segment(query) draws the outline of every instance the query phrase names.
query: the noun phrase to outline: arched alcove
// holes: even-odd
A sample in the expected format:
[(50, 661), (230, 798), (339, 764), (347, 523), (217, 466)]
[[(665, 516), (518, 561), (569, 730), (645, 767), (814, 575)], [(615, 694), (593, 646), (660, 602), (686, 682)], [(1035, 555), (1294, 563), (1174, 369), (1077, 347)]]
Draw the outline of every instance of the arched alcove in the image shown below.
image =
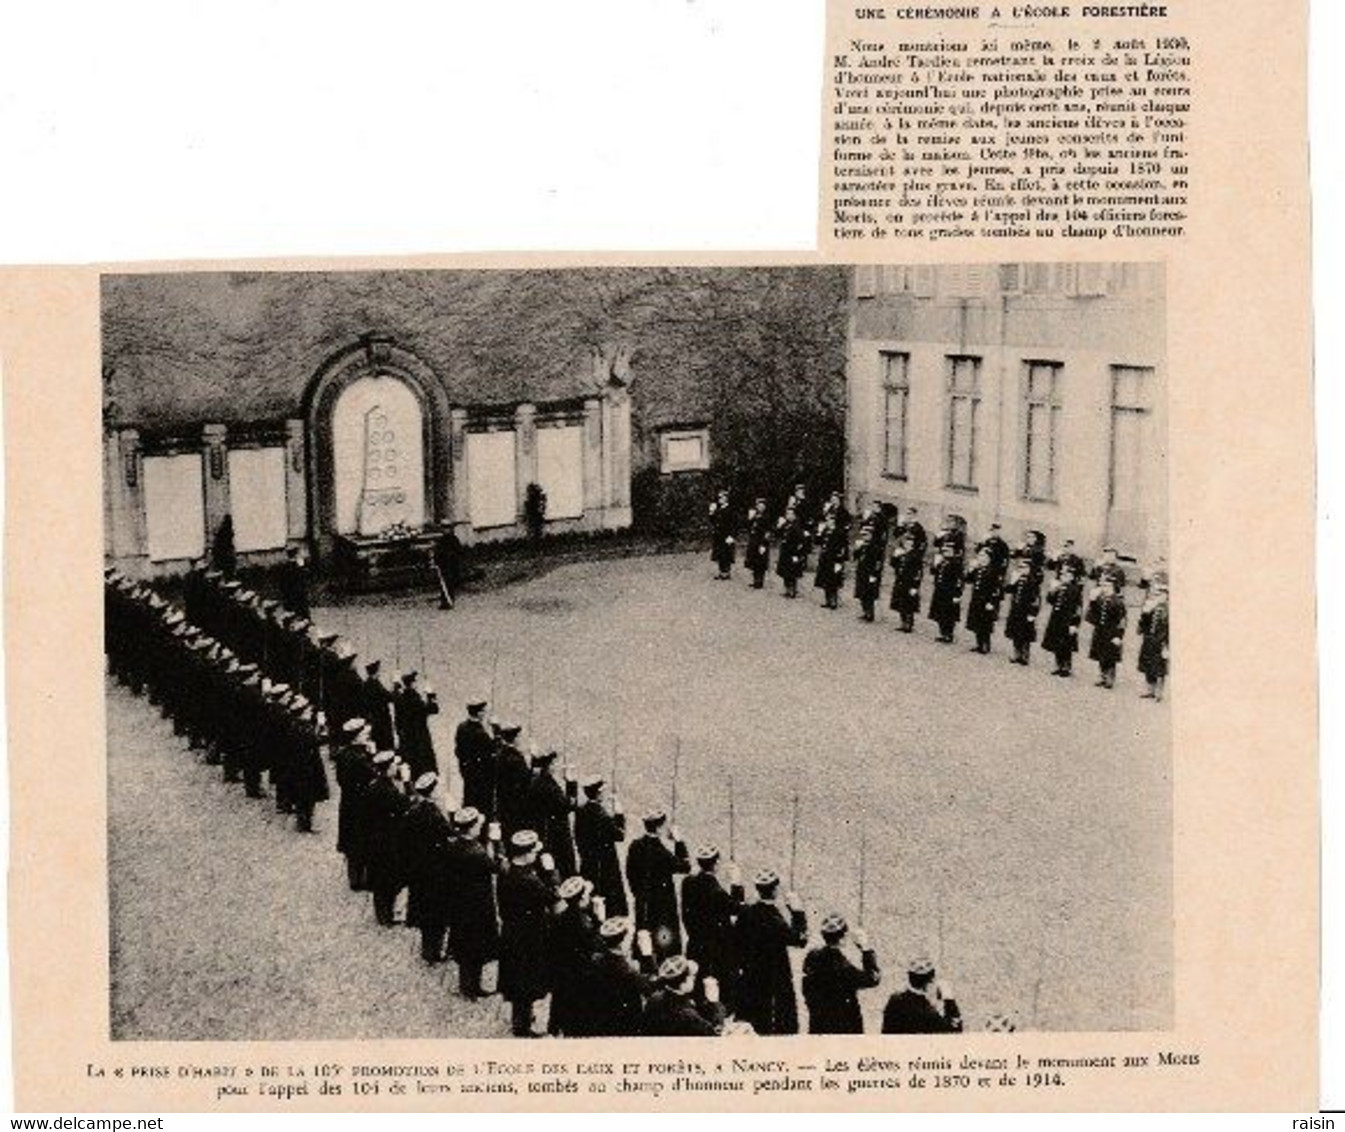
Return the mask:
[(327, 360), (311, 382), (304, 404), (308, 439), (308, 481), (310, 534), (320, 551), (327, 552), (336, 534), (375, 533), (389, 522), (399, 520), (413, 527), (441, 524), (450, 520), (452, 466), (449, 448), (449, 407), (442, 385), (431, 369), (414, 354), (385, 337), (369, 335)]

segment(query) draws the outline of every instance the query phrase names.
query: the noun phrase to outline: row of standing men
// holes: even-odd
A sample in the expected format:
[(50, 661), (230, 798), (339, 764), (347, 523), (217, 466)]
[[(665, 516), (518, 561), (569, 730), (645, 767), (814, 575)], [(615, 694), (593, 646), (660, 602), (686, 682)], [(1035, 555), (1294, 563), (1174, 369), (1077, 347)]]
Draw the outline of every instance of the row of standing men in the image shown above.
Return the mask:
[[(540, 1002), (550, 997), (548, 1032), (573, 1036), (797, 1032), (800, 1022), (789, 951), (808, 943), (807, 918), (793, 893), (782, 895), (780, 877), (765, 869), (752, 881), (756, 899), (748, 900), (735, 862), (722, 871), (717, 848), (700, 846), (693, 875), (688, 848), (663, 812), (648, 813), (621, 866), (619, 847), (626, 837), (625, 817), (600, 778), (574, 779), (556, 777), (557, 753), (534, 750), (530, 767), (517, 748), (520, 727), (485, 720), (486, 702), (472, 703), (454, 739), (460, 770), (472, 798), (448, 813), (436, 801), (440, 776), (431, 768), (416, 774), (407, 759), (375, 742), (372, 722), (351, 713), (331, 736), (322, 710), (327, 678), (318, 679), (316, 703), (302, 688), (309, 663), (286, 658), (287, 617), (221, 578), (199, 578), (215, 595), (205, 599), (206, 615), (271, 661), (296, 665), (301, 679), (292, 686), (185, 616), (150, 588), (109, 570), (106, 583), (107, 649), (111, 674), (158, 705), (193, 748), (260, 799), (267, 774), (280, 810), (295, 814), (298, 830), (312, 833), (314, 807), (329, 796), (322, 752), (330, 753), (340, 790), (338, 841), (352, 889), (371, 891), (377, 922), (390, 926), (405, 890), (406, 923), (419, 929), (424, 961), (457, 960), (461, 993), (479, 998), (486, 964), (498, 961), (497, 991), (511, 1003), (514, 1033), (536, 1035)], [(823, 942), (804, 959), (802, 987), (811, 1032), (859, 1032), (864, 1027), (857, 994), (881, 981), (877, 957), (862, 933), (832, 914), (819, 925)], [(891, 997), (883, 1019), (888, 1032), (945, 1032), (961, 1028), (960, 1012), (927, 961), (912, 962), (906, 987)], [(528, 777), (501, 773), (522, 761)]]
[[(1068, 538), (1050, 555), (1041, 531), (1028, 530), (1012, 548), (997, 521), (969, 552), (965, 521), (948, 514), (931, 540), (921, 522), (918, 508), (870, 503), (855, 523), (838, 493), (833, 493), (813, 518), (803, 486), (797, 484), (778, 517), (773, 519), (765, 498), (758, 497), (741, 518), (722, 491), (709, 508), (717, 580), (730, 580), (741, 535), (745, 543), (744, 560), (755, 589), (763, 589), (774, 551), (785, 598), (795, 598), (815, 548), (814, 586), (823, 591), (825, 608), (838, 610), (848, 562), (854, 563), (854, 592), (864, 621), (875, 622), (887, 565), (893, 576), (888, 608), (898, 614), (900, 631), (914, 633), (926, 573), (931, 583), (927, 616), (937, 626), (939, 643), (953, 643), (960, 622), (974, 636), (973, 652), (989, 655), (1000, 618), (1016, 664), (1029, 666), (1032, 646), (1038, 639), (1054, 660), (1053, 676), (1071, 677), (1083, 624), (1093, 627), (1088, 655), (1099, 667), (1098, 687), (1114, 688), (1130, 617), (1125, 570), (1111, 546), (1089, 567)], [(1161, 559), (1138, 582), (1143, 595), (1135, 628), (1140, 641), (1137, 665), (1146, 682), (1145, 698), (1162, 700), (1170, 665), (1168, 571)]]

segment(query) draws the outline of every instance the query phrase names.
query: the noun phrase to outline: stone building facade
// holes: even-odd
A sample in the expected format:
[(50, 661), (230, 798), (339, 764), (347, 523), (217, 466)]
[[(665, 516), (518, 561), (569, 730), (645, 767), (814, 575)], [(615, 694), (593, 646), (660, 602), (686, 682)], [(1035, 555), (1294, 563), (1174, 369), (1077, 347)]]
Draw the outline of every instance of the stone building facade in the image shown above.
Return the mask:
[(1167, 420), (1164, 277), (1158, 264), (1005, 264), (999, 265), (871, 267), (854, 268), (847, 386), (847, 488), (856, 504), (870, 498), (919, 507), (935, 520), (949, 512), (964, 516), (975, 533), (1000, 520), (1012, 533), (1040, 528), (1052, 542), (1070, 536), (1089, 555), (1112, 543), (1123, 556), (1146, 560), (1167, 552)]

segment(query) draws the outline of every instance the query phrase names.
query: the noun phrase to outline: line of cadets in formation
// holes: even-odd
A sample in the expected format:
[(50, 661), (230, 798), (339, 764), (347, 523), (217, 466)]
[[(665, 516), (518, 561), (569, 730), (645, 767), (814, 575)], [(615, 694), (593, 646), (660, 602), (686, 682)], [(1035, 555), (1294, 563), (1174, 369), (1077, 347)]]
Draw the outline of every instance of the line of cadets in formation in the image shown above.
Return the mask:
[[(372, 660), (361, 677), (354, 654), (337, 636), (214, 571), (195, 570), (184, 586), (184, 612), (152, 589), (109, 568), (106, 578), (106, 647), (111, 675), (161, 708), (187, 742), (252, 797), (264, 798), (263, 777), (269, 777), (277, 810), (295, 815), (297, 830), (313, 833), (314, 807), (329, 796), (323, 752), (329, 753), (340, 789), (337, 839), (351, 889), (371, 892), (377, 923), (391, 927), (402, 891), (407, 891), (405, 923), (418, 928), (425, 962), (456, 961), (463, 996), (484, 997), (483, 971), (498, 962), (497, 992), (511, 1004), (514, 1035), (539, 1036), (540, 1005), (549, 998), (547, 1032), (560, 1036), (790, 1034), (801, 1028), (790, 950), (808, 944), (807, 914), (771, 869), (755, 874), (749, 901), (735, 862), (722, 866), (718, 849), (706, 844), (692, 855), (664, 812), (649, 812), (620, 865), (627, 821), (601, 778), (559, 777), (555, 751), (521, 752), (518, 726), (487, 719), (485, 701), (472, 703), (455, 734), (455, 751), (464, 787), (461, 807), (446, 813), (435, 797), (440, 778), (426, 720), (439, 706), (412, 672), (391, 689)], [(804, 957), (802, 984), (809, 1033), (856, 1033), (864, 1030), (858, 992), (880, 985), (879, 960), (862, 931), (834, 913), (820, 922), (821, 943)], [(884, 1033), (944, 1033), (962, 1030), (960, 1010), (928, 960), (916, 959), (883, 1011)], [(985, 1028), (1013, 1030), (1013, 1019), (994, 1013)]]
[[(796, 485), (778, 518), (773, 520), (765, 498), (758, 497), (740, 521), (727, 492), (720, 491), (709, 509), (716, 580), (730, 580), (741, 537), (753, 588), (763, 589), (774, 549), (776, 574), (782, 579), (784, 597), (795, 598), (815, 547), (814, 587), (822, 590), (825, 609), (838, 609), (846, 578), (846, 562), (854, 561), (854, 593), (865, 621), (874, 622), (886, 565), (894, 573), (888, 608), (897, 613), (901, 632), (913, 633), (926, 572), (932, 580), (927, 617), (937, 625), (939, 643), (953, 643), (959, 621), (974, 636), (972, 651), (988, 655), (1001, 614), (1016, 664), (1027, 666), (1044, 605), (1048, 610), (1039, 640), (1054, 659), (1053, 676), (1071, 677), (1082, 623), (1093, 627), (1088, 657), (1099, 664), (1098, 687), (1113, 689), (1129, 620), (1125, 572), (1110, 546), (1089, 569), (1068, 538), (1054, 555), (1048, 555), (1041, 531), (1028, 530), (1016, 548), (1009, 548), (998, 522), (974, 546), (968, 563), (965, 525), (958, 515), (947, 515), (931, 542), (915, 509), (871, 502), (854, 525), (839, 492), (832, 494), (815, 518), (809, 512), (804, 486)], [(1141, 640), (1137, 664), (1147, 683), (1142, 697), (1162, 701), (1169, 665), (1168, 571), (1161, 560), (1138, 581), (1145, 594), (1135, 628)]]

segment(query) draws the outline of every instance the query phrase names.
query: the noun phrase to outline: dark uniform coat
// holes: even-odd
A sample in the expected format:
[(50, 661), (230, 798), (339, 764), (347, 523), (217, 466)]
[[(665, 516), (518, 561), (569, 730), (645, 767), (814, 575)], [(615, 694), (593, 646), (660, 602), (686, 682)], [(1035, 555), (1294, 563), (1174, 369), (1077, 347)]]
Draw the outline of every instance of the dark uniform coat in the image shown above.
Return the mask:
[(393, 709), (394, 698), (392, 693), (377, 676), (366, 676), (362, 684), (361, 693), (362, 704), (360, 711), (371, 730), (371, 738), (379, 750), (393, 750), (396, 746)]
[(497, 889), (501, 928), (499, 990), (505, 1000), (514, 1003), (531, 1003), (543, 998), (551, 988), (549, 950), (551, 941), (550, 918), (555, 899), (555, 891), (550, 878), (543, 873), (537, 864), (523, 866), (509, 865), (500, 875)]
[(790, 520), (781, 518), (778, 528), (778, 548), (776, 574), (786, 581), (797, 581), (803, 574), (806, 568), (808, 549), (806, 529), (798, 518)]
[(451, 953), (459, 962), (479, 964), (499, 957), (500, 935), (496, 903), (495, 880), (497, 867), (488, 850), (479, 841), (458, 837), (449, 842), (445, 851), (447, 903)]
[(573, 807), (564, 787), (551, 773), (543, 768), (532, 778), (526, 805), (529, 812), (528, 827), (536, 831), (542, 840), (546, 851), (550, 853), (560, 876), (565, 879), (578, 873), (575, 845), (570, 826), (570, 817)]
[(682, 914), (687, 936), (686, 956), (699, 964), (702, 975), (716, 978), (730, 1000), (736, 982), (738, 966), (735, 935), (735, 920), (743, 904), (744, 893), (740, 885), (727, 890), (716, 874), (702, 871), (686, 877), (681, 886)]
[(403, 821), (410, 807), (410, 801), (385, 774), (379, 774), (367, 791), (368, 861), (370, 884), (376, 895), (380, 889), (396, 890), (406, 883)]
[(684, 842), (678, 841), (673, 848), (656, 835), (647, 833), (631, 843), (627, 858), (627, 877), (634, 902), (636, 928), (649, 930), (657, 954), (664, 957), (681, 951), (682, 941), (675, 876), (689, 872), (691, 867), (689, 853)]
[(489, 818), (493, 817), (495, 740), (482, 720), (470, 717), (458, 724), (455, 734), (455, 752), (463, 782), (463, 808), (473, 807)]
[(754, 573), (764, 573), (769, 567), (769, 556), (771, 527), (764, 507), (759, 509), (754, 506), (747, 512), (747, 538), (745, 554), (745, 566)]
[(1138, 660), (1138, 669), (1148, 680), (1155, 681), (1168, 675), (1168, 654), (1169, 628), (1168, 603), (1164, 601), (1159, 603), (1146, 603), (1141, 611), (1137, 628), (1142, 639)]
[(502, 826), (506, 840), (515, 832), (528, 827), (528, 798), (531, 788), (532, 772), (524, 755), (514, 744), (501, 742), (497, 750), (495, 768), (496, 799), (494, 809)]
[(898, 549), (891, 558), (894, 574), (894, 582), (890, 602), (890, 609), (905, 615), (912, 616), (919, 612), (920, 592), (924, 571), (923, 553), (912, 545), (909, 549)]
[(585, 996), (581, 1008), (580, 1026), (587, 1035), (599, 1037), (620, 1037), (637, 1035), (641, 1032), (644, 1001), (653, 988), (652, 980), (622, 951), (608, 949), (595, 954), (584, 982)]
[(551, 967), (549, 979), (552, 990), (549, 1024), (549, 1032), (571, 1036), (585, 1036), (586, 1022), (583, 999), (589, 963), (599, 944), (597, 922), (590, 908), (570, 903), (552, 921), (548, 957)]
[(886, 526), (879, 517), (865, 523), (856, 544), (854, 556), (855, 566), (855, 598), (862, 602), (877, 602), (880, 592), (886, 557)]
[(346, 744), (339, 748), (334, 758), (338, 785), (340, 789), (337, 849), (357, 863), (367, 860), (370, 829), (367, 813), (368, 794), (375, 777), (374, 769), (365, 750), (355, 744)]
[(741, 967), (737, 991), (737, 1015), (750, 1023), (758, 1034), (794, 1034), (798, 1032), (797, 1002), (788, 948), (805, 946), (807, 939), (806, 916), (800, 911), (792, 911), (789, 921), (774, 902), (758, 902), (744, 906), (737, 920), (737, 941)]
[(579, 858), (580, 874), (594, 884), (595, 895), (603, 897), (608, 917), (626, 916), (629, 910), (617, 846), (624, 841), (626, 834), (625, 816), (610, 814), (598, 799), (590, 799), (579, 808), (575, 816), (574, 830)]
[(837, 947), (823, 946), (813, 950), (806, 956), (803, 967), (802, 988), (809, 1015), (809, 1034), (863, 1034), (863, 1018), (857, 992), (879, 985), (881, 976), (875, 952), (868, 950), (861, 953), (862, 966), (858, 966)]
[(1081, 623), (1083, 610), (1083, 586), (1076, 576), (1072, 581), (1059, 583), (1048, 594), (1046, 599), (1051, 608), (1042, 642), (1044, 648), (1056, 655), (1076, 652), (1078, 648), (1078, 630)]
[(961, 1028), (961, 1017), (956, 1002), (950, 999), (945, 1002), (945, 1013), (940, 1014), (924, 994), (909, 988), (891, 996), (884, 1010), (882, 1033), (887, 1034), (938, 1034), (959, 1032)]
[(645, 1008), (642, 1031), (648, 1037), (714, 1037), (722, 1029), (724, 1013), (722, 1006), (696, 1002), (690, 995), (679, 995), (662, 988), (651, 996)]
[(825, 591), (838, 591), (843, 587), (845, 579), (845, 563), (849, 558), (849, 531), (837, 514), (821, 525), (817, 538), (819, 553), (815, 571), (814, 586)]
[(409, 888), (407, 924), (447, 924), (449, 917), (449, 881), (448, 849), (453, 838), (451, 825), (441, 809), (431, 798), (417, 797), (412, 799), (404, 820), (403, 842), (407, 884)]
[(992, 561), (973, 567), (966, 579), (969, 589), (967, 595), (966, 628), (978, 636), (991, 634), (998, 620), (1001, 600), (1001, 576)]
[(1014, 571), (1004, 590), (1009, 602), (1004, 631), (1005, 636), (1018, 645), (1030, 644), (1037, 639), (1037, 618), (1041, 604), (1041, 571), (1033, 564), (1025, 561), (1015, 564)]
[(400, 743), (399, 755), (409, 765), (413, 780), (427, 772), (433, 772), (437, 774), (439, 770), (429, 729), (429, 717), (438, 713), (439, 707), (434, 695), (426, 697), (413, 687), (402, 689), (395, 699), (396, 723)]
[(932, 569), (933, 589), (929, 610), (929, 619), (938, 623), (942, 631), (947, 632), (960, 620), (963, 577), (962, 572), (962, 560), (956, 557), (946, 558), (940, 557)]
[(720, 571), (725, 572), (731, 567), (735, 558), (735, 524), (730, 506), (716, 501), (710, 505), (709, 512), (712, 534), (711, 558), (715, 561)]
[(1119, 663), (1122, 657), (1123, 648), (1121, 644), (1112, 642), (1123, 639), (1128, 615), (1125, 600), (1118, 595), (1101, 594), (1090, 603), (1086, 619), (1094, 628), (1089, 654), (1089, 658), (1105, 666), (1113, 666)]

